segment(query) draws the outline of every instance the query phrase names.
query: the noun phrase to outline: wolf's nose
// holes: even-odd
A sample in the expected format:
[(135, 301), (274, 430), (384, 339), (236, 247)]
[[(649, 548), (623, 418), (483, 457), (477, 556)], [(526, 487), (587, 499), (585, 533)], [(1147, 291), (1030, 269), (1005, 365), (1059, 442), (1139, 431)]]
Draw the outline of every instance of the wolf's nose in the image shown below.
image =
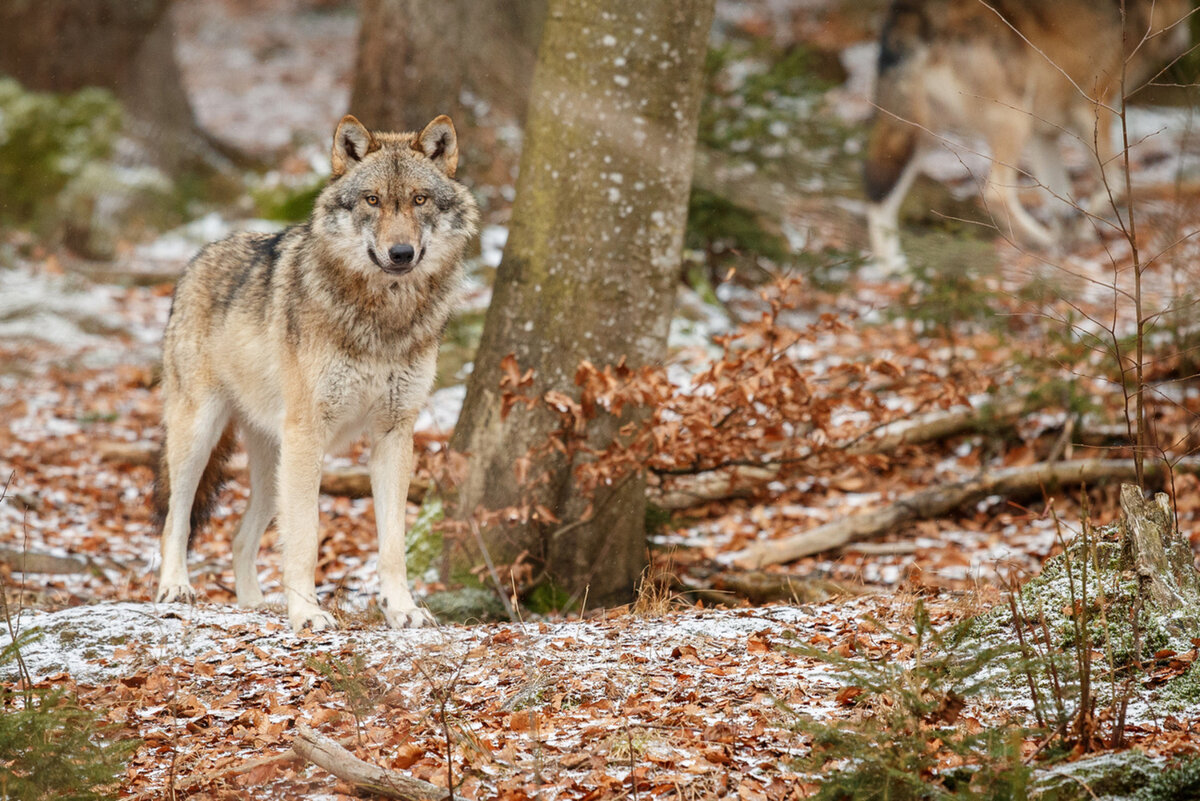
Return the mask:
[(388, 251), (389, 258), (393, 264), (399, 265), (411, 263), (415, 253), (414, 246), (407, 244), (397, 244), (391, 246)]

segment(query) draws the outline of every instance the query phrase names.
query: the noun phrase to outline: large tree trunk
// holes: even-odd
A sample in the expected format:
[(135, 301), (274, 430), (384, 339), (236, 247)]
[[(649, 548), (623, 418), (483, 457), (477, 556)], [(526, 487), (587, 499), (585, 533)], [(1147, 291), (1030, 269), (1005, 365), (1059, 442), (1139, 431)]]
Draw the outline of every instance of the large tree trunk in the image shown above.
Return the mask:
[(469, 145), (472, 141), (473, 109), (460, 104), (464, 91), (508, 119), (523, 122), (546, 5), (545, 0), (490, 0), (486, 5), (470, 0), (362, 0), (360, 38), (350, 110), (370, 128), (417, 131), (439, 114), (451, 114), (460, 130), (460, 139)]
[(85, 87), (107, 88), (117, 96), (134, 125), (131, 132), (149, 146), (156, 161), (169, 170), (194, 162), (210, 163), (218, 157), (213, 143), (198, 128), (183, 85), (173, 46), (173, 29), (169, 12), (173, 0), (18, 0), (0, 3), (0, 70), (36, 91), (73, 92)]
[[(531, 500), (548, 507), (561, 522), (540, 521), (488, 527), (482, 534), (494, 563), (510, 563), (527, 552), (554, 585), (578, 598), (587, 590), (589, 605), (626, 602), (645, 564), (643, 479), (634, 475), (589, 499), (581, 496), (565, 457), (545, 458), (529, 472), (532, 477), (548, 471), (550, 481), (531, 490), (518, 484), (513, 462), (546, 441), (557, 420), (544, 409), (513, 408), (506, 419), (501, 419), (501, 360), (513, 353), (521, 368), (535, 370), (534, 394), (555, 390), (574, 395), (573, 376), (582, 359), (601, 367), (624, 359), (634, 367), (663, 359), (684, 230), (707, 41), (714, 0), (551, 0), (538, 58), (510, 233), (453, 446), (470, 454), (469, 474), (460, 490), (459, 515), (518, 506)], [(609, 418), (591, 430), (594, 445), (613, 437), (620, 422)]]

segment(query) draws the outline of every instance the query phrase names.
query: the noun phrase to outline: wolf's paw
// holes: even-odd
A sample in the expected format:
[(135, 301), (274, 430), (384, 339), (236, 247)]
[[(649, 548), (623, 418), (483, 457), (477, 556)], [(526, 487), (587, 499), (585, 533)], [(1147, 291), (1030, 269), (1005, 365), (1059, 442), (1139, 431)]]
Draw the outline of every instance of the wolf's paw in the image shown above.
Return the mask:
[(385, 617), (390, 626), (397, 629), (431, 627), (436, 626), (436, 621), (432, 614), (426, 609), (413, 606), (406, 608), (399, 607), (391, 608), (385, 604), (381, 604)]
[(250, 609), (262, 609), (266, 607), (267, 603), (261, 591), (256, 586), (253, 591), (247, 591), (237, 594), (237, 606)]
[(197, 595), (194, 589), (188, 584), (176, 584), (162, 587), (159, 592), (156, 599), (157, 603), (183, 603), (194, 604), (197, 600)]
[(338, 625), (332, 615), (316, 606), (306, 606), (302, 608), (289, 610), (289, 620), (295, 634), (299, 634), (306, 629), (313, 633), (337, 629)]

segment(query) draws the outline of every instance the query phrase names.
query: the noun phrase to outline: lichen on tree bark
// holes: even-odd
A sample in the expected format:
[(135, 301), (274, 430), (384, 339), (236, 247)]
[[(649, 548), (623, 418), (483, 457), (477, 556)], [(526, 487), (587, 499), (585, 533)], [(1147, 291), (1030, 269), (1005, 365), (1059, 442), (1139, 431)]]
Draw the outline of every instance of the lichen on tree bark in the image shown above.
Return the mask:
[[(508, 354), (535, 371), (534, 396), (553, 389), (574, 394), (573, 377), (578, 363), (643, 365), (663, 359), (683, 238), (699, 107), (703, 61), (712, 17), (713, 1), (576, 0), (550, 2), (533, 84), (515, 204), (508, 241), (453, 446), (471, 454), (469, 474), (460, 491), (459, 516), (529, 502), (530, 490), (517, 484), (512, 464), (551, 434), (557, 419), (545, 410), (515, 407), (505, 420), (500, 416), (500, 362)], [(535, 465), (535, 474), (549, 473), (550, 481), (534, 490), (532, 499), (552, 510), (561, 523), (532, 522), (487, 529), (484, 540), (494, 561), (504, 564), (527, 552), (556, 586), (595, 605), (627, 601), (645, 564), (643, 480), (636, 476), (619, 481), (593, 498), (584, 498), (572, 479), (572, 466), (560, 454)], [(588, 432), (594, 444), (610, 440), (623, 420), (609, 418)], [(480, 556), (467, 545), (467, 562)]]

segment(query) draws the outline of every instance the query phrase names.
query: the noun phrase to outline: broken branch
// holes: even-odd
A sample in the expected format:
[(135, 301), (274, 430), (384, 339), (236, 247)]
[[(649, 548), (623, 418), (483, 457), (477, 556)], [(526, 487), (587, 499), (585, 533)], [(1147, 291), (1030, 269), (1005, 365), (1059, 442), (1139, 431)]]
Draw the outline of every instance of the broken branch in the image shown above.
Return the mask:
[[(1090, 484), (1135, 478), (1136, 473), (1133, 460), (1095, 460), (1043, 463), (988, 472), (957, 483), (918, 491), (877, 510), (841, 519), (793, 536), (752, 546), (731, 555), (729, 561), (741, 568), (757, 568), (791, 561), (885, 533), (914, 520), (938, 517), (966, 504), (980, 500), (990, 495), (1019, 496), (1051, 486)], [(1200, 472), (1200, 460), (1188, 460), (1176, 464), (1172, 469), (1183, 472)], [(1148, 477), (1162, 472), (1162, 463), (1146, 463), (1145, 470)]]
[(296, 753), (314, 764), (352, 785), (358, 790), (406, 801), (442, 801), (450, 797), (448, 789), (361, 760), (331, 738), (318, 733), (302, 722), (297, 722), (296, 737), (291, 747)]

